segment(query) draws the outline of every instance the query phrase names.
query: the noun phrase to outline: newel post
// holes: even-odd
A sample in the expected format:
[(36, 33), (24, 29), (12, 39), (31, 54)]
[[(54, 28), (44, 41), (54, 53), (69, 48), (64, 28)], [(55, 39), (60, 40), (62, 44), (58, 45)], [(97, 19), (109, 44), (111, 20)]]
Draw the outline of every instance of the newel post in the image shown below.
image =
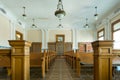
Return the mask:
[(31, 45), (31, 43), (24, 40), (9, 40), (9, 43), (12, 48), (11, 51), (12, 49), (11, 56), (11, 64), (12, 76), (12, 80), (30, 80), (30, 56), (29, 58), (30, 52), (29, 53), (30, 50), (29, 49)]
[(113, 41), (111, 40), (107, 40), (103, 41), (96, 41), (92, 43), (92, 44), (94, 51), (94, 80), (112, 80), (112, 53)]

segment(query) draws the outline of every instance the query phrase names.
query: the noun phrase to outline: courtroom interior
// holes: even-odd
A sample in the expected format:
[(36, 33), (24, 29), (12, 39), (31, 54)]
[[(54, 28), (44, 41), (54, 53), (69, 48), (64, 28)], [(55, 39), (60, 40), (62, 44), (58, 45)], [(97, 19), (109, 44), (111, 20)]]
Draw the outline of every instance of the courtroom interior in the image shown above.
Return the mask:
[(120, 0), (0, 0), (0, 80), (120, 80)]

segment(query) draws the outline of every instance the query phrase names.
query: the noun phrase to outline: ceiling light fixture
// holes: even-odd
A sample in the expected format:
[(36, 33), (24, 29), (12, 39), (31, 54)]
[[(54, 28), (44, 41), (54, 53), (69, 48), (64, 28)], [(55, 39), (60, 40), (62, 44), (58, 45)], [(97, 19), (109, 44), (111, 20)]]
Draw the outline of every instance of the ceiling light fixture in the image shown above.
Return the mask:
[(57, 10), (55, 12), (55, 16), (59, 18), (60, 19), (62, 19), (66, 14), (63, 8), (62, 1), (60, 0), (59, 1), (57, 6)]
[(26, 7), (23, 6), (23, 14), (22, 15), (25, 20), (27, 16), (27, 14), (26, 16), (25, 11)]
[(95, 14), (94, 15), (96, 21), (98, 18), (97, 9), (97, 5), (95, 8)]
[(33, 17), (32, 21), (33, 20), (32, 28), (37, 28), (37, 26), (35, 24), (35, 19)]
[(63, 28), (62, 24), (61, 23), (61, 19), (59, 19), (59, 23), (60, 22), (58, 26), (58, 28)]
[(89, 28), (88, 22), (88, 18), (86, 18), (86, 23), (84, 27), (85, 28)]

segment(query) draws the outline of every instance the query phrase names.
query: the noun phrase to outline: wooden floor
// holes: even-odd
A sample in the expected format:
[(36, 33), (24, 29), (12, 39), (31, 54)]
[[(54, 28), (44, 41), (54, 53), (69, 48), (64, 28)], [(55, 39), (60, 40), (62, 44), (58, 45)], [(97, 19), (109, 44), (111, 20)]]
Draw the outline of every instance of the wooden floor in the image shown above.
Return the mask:
[[(58, 57), (52, 65), (48, 72), (46, 73), (46, 77), (43, 79), (41, 77), (40, 71), (42, 71), (38, 68), (31, 68), (30, 71), (30, 80), (89, 80), (93, 80), (93, 68), (91, 67), (89, 68), (83, 67), (81, 71), (81, 76), (79, 77), (77, 77), (75, 71), (72, 69), (71, 68), (69, 65), (70, 64), (67, 64), (64, 58), (65, 57)], [(0, 68), (0, 80), (10, 80), (10, 77), (7, 76), (7, 72), (5, 68)], [(120, 76), (118, 75), (120, 75), (120, 71), (115, 71), (115, 75), (116, 74), (113, 78), (113, 80), (120, 80)]]

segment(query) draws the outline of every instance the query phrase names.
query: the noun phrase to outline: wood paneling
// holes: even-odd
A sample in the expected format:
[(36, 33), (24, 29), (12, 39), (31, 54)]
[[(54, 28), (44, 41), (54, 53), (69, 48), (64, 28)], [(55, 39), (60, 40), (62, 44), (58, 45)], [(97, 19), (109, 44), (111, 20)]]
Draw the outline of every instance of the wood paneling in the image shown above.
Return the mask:
[(71, 51), (72, 49), (72, 42), (65, 42), (64, 45), (64, 52)]
[(48, 45), (48, 50), (52, 50), (57, 52), (58, 55), (63, 55), (64, 53), (65, 52), (73, 50), (72, 49), (72, 42), (49, 42)]
[(9, 40), (9, 44), (12, 46), (11, 51), (12, 51), (11, 54), (11, 64), (12, 76), (12, 80), (30, 80), (30, 61), (29, 54), (30, 56), (29, 49), (31, 45), (31, 43), (24, 40)]
[(56, 51), (56, 42), (49, 42), (48, 45), (48, 50)]
[(93, 50), (91, 42), (79, 42), (78, 44), (78, 48), (79, 52), (93, 52)]
[(107, 40), (105, 41), (96, 41), (92, 43), (94, 51), (94, 80), (112, 80), (112, 60), (113, 56), (112, 51), (113, 41), (111, 40), (112, 41), (108, 40)]
[(30, 52), (41, 52), (41, 48), (42, 44), (41, 42), (32, 42), (32, 44), (30, 48)]

